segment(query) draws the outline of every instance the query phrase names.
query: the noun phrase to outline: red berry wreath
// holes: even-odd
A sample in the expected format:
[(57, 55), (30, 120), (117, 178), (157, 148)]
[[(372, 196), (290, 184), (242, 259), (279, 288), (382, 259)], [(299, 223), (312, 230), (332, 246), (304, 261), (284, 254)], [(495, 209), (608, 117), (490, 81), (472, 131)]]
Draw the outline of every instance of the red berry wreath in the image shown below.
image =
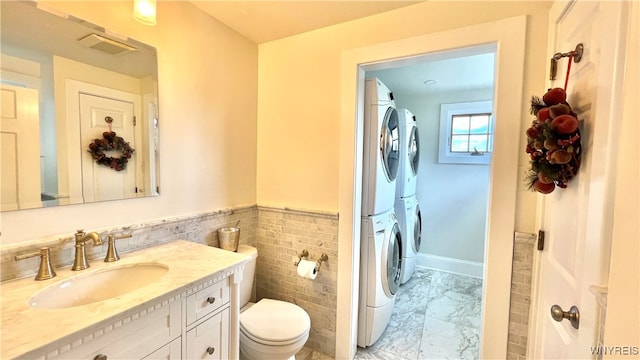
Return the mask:
[[(89, 151), (98, 164), (108, 166), (117, 171), (125, 169), (128, 162), (135, 150), (121, 137), (116, 135), (116, 133), (111, 131), (103, 132), (103, 139), (96, 138), (89, 145)], [(121, 151), (121, 157), (112, 157), (105, 154), (106, 151)]]
[(526, 151), (531, 157), (531, 168), (527, 176), (527, 181), (530, 188), (544, 194), (550, 193), (557, 187), (566, 188), (567, 182), (577, 174), (580, 166), (581, 149), (579, 123), (577, 117), (566, 100), (566, 91), (561, 88), (554, 88), (547, 91), (541, 99), (534, 96), (531, 101), (531, 113), (537, 117), (526, 131), (527, 139)]

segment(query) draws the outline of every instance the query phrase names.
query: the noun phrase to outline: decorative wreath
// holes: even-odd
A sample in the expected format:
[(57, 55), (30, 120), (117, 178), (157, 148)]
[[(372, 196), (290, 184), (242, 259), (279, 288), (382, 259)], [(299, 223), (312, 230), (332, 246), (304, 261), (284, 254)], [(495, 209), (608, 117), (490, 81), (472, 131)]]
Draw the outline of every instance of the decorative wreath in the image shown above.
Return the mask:
[(581, 149), (579, 123), (577, 117), (566, 100), (566, 91), (562, 88), (552, 88), (547, 91), (541, 99), (536, 96), (532, 96), (530, 113), (537, 117), (526, 131), (528, 142), (525, 150), (531, 157), (531, 168), (527, 175), (527, 181), (529, 188), (544, 194), (551, 193), (557, 187), (566, 188), (569, 180), (577, 175), (581, 161)]
[[(98, 164), (105, 165), (117, 171), (125, 169), (128, 162), (135, 150), (121, 137), (116, 135), (116, 133), (112, 131), (103, 132), (103, 139), (98, 138), (94, 139), (89, 145), (89, 151)], [(112, 157), (105, 154), (108, 151), (121, 151), (121, 157)]]

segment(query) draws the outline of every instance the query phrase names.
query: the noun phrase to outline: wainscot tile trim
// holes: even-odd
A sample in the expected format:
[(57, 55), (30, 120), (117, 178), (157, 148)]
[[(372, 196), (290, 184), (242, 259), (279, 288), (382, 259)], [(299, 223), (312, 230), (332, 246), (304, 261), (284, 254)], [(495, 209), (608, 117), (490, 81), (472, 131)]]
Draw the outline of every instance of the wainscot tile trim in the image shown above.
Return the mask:
[[(337, 292), (338, 213), (267, 206), (258, 206), (258, 225), (256, 234), (258, 247), (256, 286), (256, 299), (269, 298), (295, 303), (306, 310), (311, 319), (311, 332), (305, 347), (330, 356), (335, 356)], [(310, 260), (316, 260), (325, 252), (328, 256), (328, 260), (322, 263), (320, 271), (315, 280), (299, 277), (294, 263), (297, 259), (297, 255), (304, 250), (308, 251)]]
[[(239, 221), (240, 235), (240, 243), (256, 246), (257, 207), (255, 205), (218, 210), (196, 214), (149, 221), (119, 227), (95, 229), (84, 229), (88, 231), (97, 231), (103, 239), (103, 246), (88, 246), (86, 249), (89, 262), (103, 260), (107, 250), (107, 235), (113, 233), (118, 235), (131, 234), (131, 238), (117, 240), (116, 247), (118, 252), (121, 256), (129, 252), (158, 245), (180, 239), (212, 246), (218, 247), (217, 229), (222, 227), (233, 226)], [(20, 278), (34, 276), (37, 272), (40, 260), (38, 256), (18, 261), (14, 259), (15, 255), (34, 252), (43, 247), (51, 247), (51, 258), (54, 269), (70, 266), (73, 262), (74, 252), (73, 230), (67, 234), (33, 240), (16, 244), (0, 245), (0, 282)]]

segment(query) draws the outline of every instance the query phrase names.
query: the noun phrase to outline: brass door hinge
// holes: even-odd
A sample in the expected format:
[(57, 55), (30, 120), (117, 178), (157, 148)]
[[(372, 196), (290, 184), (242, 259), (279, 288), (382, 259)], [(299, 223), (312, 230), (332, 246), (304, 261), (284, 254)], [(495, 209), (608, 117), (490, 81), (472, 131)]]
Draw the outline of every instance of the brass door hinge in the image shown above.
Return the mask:
[(542, 251), (544, 250), (545, 240), (545, 233), (543, 230), (539, 230), (538, 233), (537, 246), (537, 250)]

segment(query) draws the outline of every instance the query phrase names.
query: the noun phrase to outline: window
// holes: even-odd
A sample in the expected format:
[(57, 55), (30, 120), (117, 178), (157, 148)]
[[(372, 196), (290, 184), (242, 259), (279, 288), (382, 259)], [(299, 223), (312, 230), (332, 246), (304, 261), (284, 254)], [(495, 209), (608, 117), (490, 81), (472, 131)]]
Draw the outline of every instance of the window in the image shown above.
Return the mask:
[(488, 164), (492, 150), (494, 126), (492, 112), (492, 101), (478, 101), (461, 103), (441, 104), (440, 125), (440, 138), (438, 162), (443, 163), (474, 164)]

